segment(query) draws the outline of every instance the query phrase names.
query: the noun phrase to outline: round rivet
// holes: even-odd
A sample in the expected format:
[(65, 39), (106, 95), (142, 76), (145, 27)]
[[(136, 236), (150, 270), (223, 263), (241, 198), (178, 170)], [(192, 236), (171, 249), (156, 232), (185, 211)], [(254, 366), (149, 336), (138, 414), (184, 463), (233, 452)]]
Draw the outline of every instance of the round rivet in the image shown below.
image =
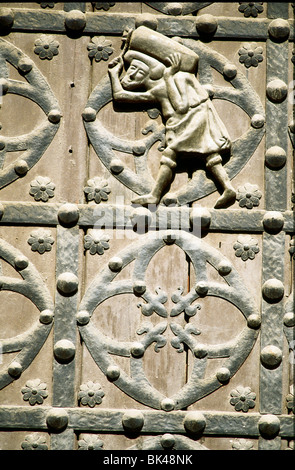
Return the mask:
[(261, 324), (261, 320), (259, 316), (260, 315), (255, 314), (251, 314), (247, 319), (247, 324), (249, 328), (255, 329), (259, 328)]
[(202, 296), (206, 295), (208, 292), (209, 288), (208, 284), (204, 281), (201, 281), (196, 284), (195, 289), (198, 294)]
[(24, 160), (19, 160), (15, 163), (14, 168), (15, 172), (20, 176), (25, 176), (29, 169), (29, 167), (26, 161)]
[(194, 233), (196, 233), (196, 229), (197, 231), (200, 226), (201, 231), (209, 228), (211, 221), (211, 215), (209, 211), (205, 208), (200, 207), (198, 208), (194, 208), (190, 213), (190, 223), (194, 230)]
[(20, 363), (16, 361), (13, 361), (10, 365), (8, 369), (8, 373), (11, 377), (16, 378), (20, 377), (21, 374), (23, 369)]
[(78, 289), (78, 286), (79, 282), (77, 276), (70, 272), (64, 272), (58, 276), (57, 283), (57, 288), (61, 294), (68, 295), (72, 295), (76, 293)]
[(0, 8), (0, 26), (2, 26), (4, 28), (8, 28), (12, 26), (14, 21), (14, 11), (8, 8)]
[(284, 325), (288, 327), (292, 327), (295, 326), (295, 317), (294, 312), (290, 311), (292, 312), (287, 312), (284, 316), (283, 322), (284, 320)]
[(4, 140), (0, 140), (0, 151), (4, 149), (6, 144), (5, 145), (5, 141)]
[(166, 398), (162, 400), (161, 405), (161, 409), (167, 412), (171, 411), (175, 408), (175, 404), (173, 400), (169, 398)]
[(22, 270), (28, 267), (29, 262), (27, 258), (25, 256), (21, 255), (14, 260), (14, 262), (16, 269), (21, 270)]
[(286, 161), (286, 153), (284, 149), (278, 146), (273, 146), (266, 151), (265, 158), (266, 165), (270, 168), (275, 170), (281, 168), (285, 165)]
[(215, 33), (217, 29), (218, 25), (217, 21), (215, 17), (209, 14), (204, 14), (196, 18), (196, 27), (199, 34), (206, 34), (211, 35)]
[(151, 14), (148, 13), (144, 14), (139, 14), (135, 21), (135, 27), (137, 28), (140, 26), (144, 26), (150, 29), (155, 30), (157, 29), (158, 24), (158, 20)]
[(8, 92), (9, 86), (9, 81), (4, 78), (0, 78), (0, 84), (1, 90), (1, 94), (4, 95)]
[(84, 13), (79, 10), (71, 10), (66, 14), (65, 21), (65, 26), (69, 29), (73, 31), (80, 31), (84, 29), (86, 25), (86, 17)]
[(146, 285), (144, 281), (137, 280), (133, 285), (133, 291), (135, 295), (143, 295), (146, 290)]
[(260, 418), (260, 419), (258, 423), (258, 427), (261, 434), (265, 439), (271, 439), (275, 437), (279, 432), (280, 428), (280, 421), (278, 417), (273, 415), (265, 415)]
[(79, 216), (79, 210), (78, 208), (75, 204), (67, 203), (65, 204), (59, 208), (58, 212), (58, 216), (59, 222), (60, 222), (66, 225), (75, 224), (78, 222)]
[(232, 267), (230, 263), (227, 261), (224, 260), (220, 262), (217, 268), (218, 269), (218, 273), (222, 276), (226, 276), (227, 275), (232, 271)]
[(280, 364), (282, 360), (282, 351), (277, 347), (273, 345), (267, 345), (269, 346), (264, 347), (262, 351), (261, 352), (261, 361), (264, 366), (271, 369), (277, 368)]
[(145, 349), (142, 343), (138, 342), (134, 342), (131, 348), (131, 352), (132, 356), (138, 358), (143, 356), (145, 351)]
[(217, 371), (216, 376), (219, 382), (222, 383), (227, 383), (229, 381), (230, 377), (230, 372), (228, 368), (224, 367), (222, 367)]
[(119, 257), (114, 257), (112, 258), (111, 258), (108, 264), (110, 270), (114, 272), (118, 272), (122, 269), (123, 265), (123, 262), (121, 258)]
[(274, 79), (267, 84), (266, 91), (267, 96), (271, 101), (276, 103), (280, 103), (286, 99), (288, 92), (288, 88), (286, 83), (279, 79)]
[(111, 381), (113, 381), (117, 380), (120, 376), (120, 370), (118, 366), (112, 365), (113, 366), (109, 366), (106, 372), (106, 374), (107, 378)]
[(206, 420), (202, 412), (196, 411), (191, 411), (193, 412), (188, 412), (186, 415), (183, 423), (186, 430), (188, 432), (195, 434), (199, 434), (203, 432), (206, 426)]
[(172, 207), (176, 206), (178, 202), (178, 198), (176, 194), (171, 192), (169, 192), (163, 197), (162, 202), (168, 207)]
[(48, 119), (51, 123), (56, 124), (60, 122), (61, 118), (61, 112), (57, 109), (52, 109), (48, 114)]
[(262, 128), (264, 126), (265, 122), (265, 117), (263, 115), (259, 114), (254, 114), (251, 119), (251, 126), (256, 129)]
[(90, 107), (85, 108), (85, 109), (82, 114), (83, 119), (87, 122), (91, 122), (95, 121), (96, 117), (96, 113), (95, 109), (94, 109)]
[(54, 345), (54, 354), (56, 359), (61, 363), (68, 363), (74, 358), (76, 349), (74, 344), (70, 341), (65, 339), (63, 339), (59, 341)]
[(270, 35), (273, 39), (280, 40), (282, 41), (287, 39), (289, 37), (290, 31), (290, 26), (287, 20), (281, 19), (282, 18), (278, 18), (276, 19), (275, 19), (269, 24), (268, 31)]
[(208, 352), (205, 346), (201, 345), (199, 345), (194, 348), (194, 354), (197, 358), (201, 359), (207, 356)]
[(131, 432), (139, 432), (142, 428), (144, 424), (144, 417), (142, 413), (138, 410), (129, 410), (123, 415), (122, 420), (122, 424), (125, 430)]
[(134, 155), (139, 156), (143, 155), (145, 153), (146, 149), (147, 148), (143, 145), (135, 145), (134, 147), (133, 145), (132, 151)]
[(237, 69), (235, 65), (231, 64), (226, 64), (223, 69), (223, 75), (227, 78), (231, 80), (232, 79), (236, 77), (237, 73)]
[(68, 424), (68, 416), (67, 412), (63, 409), (61, 408), (57, 408), (49, 411), (46, 418), (46, 423), (49, 429), (54, 431), (56, 432), (60, 432), (66, 428)]
[(85, 325), (89, 323), (90, 319), (90, 313), (87, 311), (79, 311), (76, 316), (76, 321), (77, 319), (78, 324), (83, 325)]
[(4, 212), (4, 207), (2, 203), (0, 203), (0, 220), (3, 216)]
[(21, 58), (18, 63), (18, 70), (24, 74), (28, 73), (31, 71), (34, 64), (32, 60), (27, 58)]
[(274, 303), (278, 302), (283, 298), (284, 294), (284, 286), (282, 282), (280, 280), (276, 279), (269, 279), (263, 284), (262, 288), (262, 292), (264, 299), (270, 303)]
[(183, 5), (180, 3), (168, 3), (168, 7), (167, 8), (168, 14), (175, 16), (181, 15), (183, 10)]
[(113, 159), (110, 164), (110, 169), (112, 173), (117, 174), (121, 173), (124, 169), (124, 166), (120, 159)]
[(43, 324), (48, 324), (52, 323), (54, 317), (54, 313), (50, 310), (47, 309), (40, 312), (39, 321)]
[(167, 433), (162, 436), (160, 441), (163, 448), (168, 448), (166, 449), (172, 448), (175, 444), (175, 437), (171, 434), (170, 434)]
[(269, 211), (264, 215), (263, 220), (263, 225), (266, 231), (270, 232), (271, 233), (277, 233), (283, 228), (284, 224), (284, 217), (282, 213), (277, 211)]

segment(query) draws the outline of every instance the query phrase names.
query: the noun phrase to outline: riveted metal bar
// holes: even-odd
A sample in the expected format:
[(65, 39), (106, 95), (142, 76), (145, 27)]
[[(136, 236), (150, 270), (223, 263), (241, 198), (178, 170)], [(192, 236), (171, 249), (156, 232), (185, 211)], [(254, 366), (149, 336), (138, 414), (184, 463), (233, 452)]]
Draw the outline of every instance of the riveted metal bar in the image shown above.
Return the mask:
[[(49, 31), (57, 33), (66, 31), (65, 22), (66, 15), (71, 11), (44, 11), (13, 8), (14, 16), (14, 22), (11, 28), (12, 31)], [(215, 39), (256, 39), (265, 40), (268, 36), (268, 31), (269, 19), (256, 19), (254, 23), (250, 18), (236, 18), (218, 17), (218, 28), (214, 36)], [(105, 34), (122, 35), (126, 27), (133, 28), (139, 15), (135, 14), (114, 13), (86, 12), (86, 25), (82, 32), (84, 34)], [(165, 15), (157, 15), (157, 20), (158, 24), (157, 31), (170, 36), (176, 35), (181, 36), (200, 37), (196, 29), (195, 17), (191, 16), (178, 16), (174, 17)], [(291, 39), (294, 33), (291, 30)]]
[[(4, 209), (2, 218), (0, 220), (0, 225), (13, 224), (21, 225), (56, 226), (58, 223), (58, 211), (62, 204), (49, 203), (45, 204), (19, 202), (13, 203), (5, 201), (1, 203)], [(250, 211), (242, 209), (228, 209), (225, 211), (220, 211), (208, 208), (211, 218), (210, 230), (215, 230), (235, 232), (241, 232), (246, 230), (252, 232), (263, 232), (263, 219), (267, 211), (260, 210)], [(130, 227), (130, 219), (133, 213), (133, 208), (130, 206), (113, 206), (109, 204), (104, 204), (96, 207), (80, 204), (78, 207), (80, 215), (78, 223), (80, 227), (91, 227), (96, 224), (105, 223), (107, 228), (123, 228)], [(189, 219), (189, 207), (183, 215), (183, 207), (177, 207), (171, 208), (159, 207), (155, 213), (151, 212), (151, 229), (166, 228), (171, 228), (171, 219), (173, 228), (187, 228), (189, 224), (186, 222), (184, 227), (180, 225)], [(288, 233), (294, 232), (294, 219), (292, 211), (286, 211), (282, 214), (284, 217), (284, 223), (283, 230)], [(164, 220), (167, 221), (167, 227), (162, 225)], [(174, 225), (177, 220), (179, 221), (179, 226)]]
[[(281, 43), (276, 43), (271, 40), (267, 40), (267, 88), (269, 91), (266, 100), (266, 153), (271, 152), (277, 155), (280, 147), (287, 155), (288, 149), (288, 102), (287, 97), (284, 93), (284, 87), (287, 87), (288, 79), (288, 62), (289, 58), (288, 41)], [(282, 211), (286, 209), (287, 201), (287, 186), (285, 182), (287, 181), (287, 166), (285, 165), (281, 168), (275, 167), (271, 168), (265, 167), (265, 204), (267, 210), (278, 210)], [(274, 95), (284, 96), (278, 102)]]
[[(75, 347), (76, 344), (76, 325), (75, 314), (77, 310), (78, 294), (70, 292), (71, 286), (67, 286), (72, 280), (66, 278), (63, 285), (57, 289), (56, 296), (56, 306), (54, 330), (54, 344), (60, 341), (66, 340), (72, 342)], [(73, 276), (77, 276), (78, 272), (79, 228), (75, 227), (69, 229), (64, 227), (58, 226), (57, 231), (57, 251), (56, 272), (57, 284), (59, 287), (59, 279), (66, 273), (71, 273)], [(62, 357), (60, 354), (54, 362), (54, 377), (53, 404), (60, 406), (72, 406), (76, 403), (74, 386), (75, 368), (75, 353), (72, 358)], [(68, 391), (64, 395), (64, 386)]]
[[(76, 390), (75, 385), (77, 353), (77, 338), (75, 314), (77, 310), (78, 294), (78, 273), (79, 231), (79, 227), (68, 228), (57, 226), (57, 250), (56, 273), (57, 284), (54, 335), (53, 384), (53, 398), (52, 402), (55, 407), (76, 406)], [(74, 433), (61, 434), (53, 434), (51, 444), (53, 449), (69, 449), (73, 448), (74, 440)]]
[[(272, 283), (270, 287), (271, 294), (267, 294), (267, 298), (262, 298), (262, 315), (261, 338), (261, 358), (265, 349), (271, 353), (274, 351), (282, 351), (284, 339), (283, 330), (283, 322), (284, 308), (283, 301), (277, 298), (272, 298), (277, 296), (274, 285)], [(282, 400), (283, 364), (278, 360), (273, 364), (269, 361), (262, 362), (260, 376), (260, 412), (278, 414), (282, 413)], [(264, 232), (263, 239), (263, 263), (262, 280), (263, 286), (271, 280), (284, 284), (284, 265), (285, 243), (285, 234), (272, 235)]]
[[(100, 408), (89, 409), (85, 408), (59, 408), (68, 415), (68, 426), (64, 433), (63, 440), (68, 431), (93, 432), (125, 432), (122, 423), (122, 419), (127, 410), (117, 409), (112, 410)], [(205, 418), (206, 424), (203, 436), (208, 435), (247, 436), (256, 437), (260, 436), (259, 423), (262, 417), (259, 413), (242, 414), (231, 412), (219, 412), (203, 411), (202, 414)], [(48, 429), (47, 422), (47, 418), (56, 408), (43, 406), (39, 408), (32, 409), (25, 406), (2, 406), (0, 409), (0, 420), (1, 426), (10, 429), (21, 429), (44, 430)], [(184, 434), (186, 431), (184, 425), (184, 420), (187, 414), (185, 411), (175, 411), (169, 412), (144, 410), (141, 412), (143, 419), (143, 433), (150, 433), (154, 432), (158, 433), (167, 432)], [(279, 425), (279, 436), (283, 438), (287, 437), (292, 438), (295, 436), (295, 432), (293, 419), (291, 415), (278, 415)]]

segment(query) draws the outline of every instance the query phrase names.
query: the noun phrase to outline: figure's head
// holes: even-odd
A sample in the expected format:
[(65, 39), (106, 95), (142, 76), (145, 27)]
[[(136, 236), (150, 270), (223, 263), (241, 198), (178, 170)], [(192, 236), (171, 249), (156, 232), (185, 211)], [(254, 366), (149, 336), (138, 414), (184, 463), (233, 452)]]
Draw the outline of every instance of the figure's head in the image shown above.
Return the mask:
[(145, 85), (150, 74), (150, 70), (147, 64), (137, 59), (133, 59), (131, 62), (129, 67), (124, 77), (121, 81), (123, 87), (127, 90), (131, 90), (136, 89)]
[(130, 64), (125, 76), (121, 81), (123, 87), (128, 90), (132, 90), (141, 87), (149, 86), (147, 85), (152, 81), (160, 79), (162, 76), (165, 68), (164, 64), (160, 63), (157, 59), (137, 51), (130, 50), (125, 54), (124, 59), (125, 63)]

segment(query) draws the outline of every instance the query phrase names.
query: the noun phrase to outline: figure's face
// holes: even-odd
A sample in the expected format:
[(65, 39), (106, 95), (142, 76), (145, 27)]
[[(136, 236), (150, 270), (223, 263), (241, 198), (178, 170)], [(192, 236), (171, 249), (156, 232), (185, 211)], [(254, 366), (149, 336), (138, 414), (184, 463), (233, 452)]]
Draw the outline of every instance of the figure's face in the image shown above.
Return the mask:
[(133, 59), (124, 77), (121, 81), (122, 86), (127, 90), (132, 90), (138, 88), (143, 85), (144, 85), (149, 75), (149, 67), (144, 63), (136, 59)]

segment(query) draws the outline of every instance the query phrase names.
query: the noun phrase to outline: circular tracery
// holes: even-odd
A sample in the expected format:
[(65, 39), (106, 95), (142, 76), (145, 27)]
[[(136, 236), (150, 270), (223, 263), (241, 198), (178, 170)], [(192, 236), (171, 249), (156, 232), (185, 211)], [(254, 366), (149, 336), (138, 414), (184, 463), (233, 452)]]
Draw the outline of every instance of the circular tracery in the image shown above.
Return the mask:
[[(110, 370), (118, 367), (115, 360), (116, 356), (122, 356), (130, 359), (130, 376), (121, 369), (112, 382), (124, 392), (140, 402), (153, 408), (162, 409), (167, 400), (173, 404), (173, 409), (182, 409), (219, 388), (233, 376), (248, 356), (256, 340), (260, 323), (259, 315), (253, 300), (234, 268), (221, 276), (220, 282), (212, 281), (206, 276), (208, 263), (218, 271), (221, 263), (228, 262), (221, 253), (201, 240), (188, 233), (164, 231), (157, 235), (153, 234), (144, 235), (141, 239), (124, 250), (119, 254), (122, 264), (122, 270), (134, 260), (132, 275), (129, 279), (116, 280), (117, 272), (113, 272), (108, 266), (98, 274), (86, 291), (79, 309), (83, 314), (84, 322), (80, 321), (81, 313), (77, 317), (80, 332), (84, 342), (100, 369), (108, 376)], [(191, 260), (196, 275), (196, 285), (183, 297), (180, 292), (172, 299), (175, 305), (170, 312), (165, 308), (167, 297), (161, 290), (155, 293), (151, 292), (145, 278), (145, 273), (152, 258), (166, 245), (165, 239), (172, 236), (176, 244), (184, 251)], [(194, 302), (204, 295), (214, 298), (220, 298), (234, 305), (247, 321), (239, 334), (220, 344), (202, 344), (200, 332), (190, 322), (184, 327), (177, 322), (177, 318), (193, 306), (195, 310), (190, 315), (197, 315), (199, 308)], [(166, 397), (150, 384), (144, 372), (144, 356), (147, 349), (154, 346), (155, 352), (166, 346), (169, 329), (174, 334), (171, 345), (181, 353), (184, 352), (184, 344), (190, 351), (194, 361), (191, 375), (187, 383), (171, 397)], [(160, 322), (153, 323), (145, 320), (141, 327), (134, 331), (134, 341), (119, 341), (115, 338), (110, 338), (99, 330), (96, 323), (92, 321), (92, 315), (104, 315), (104, 301), (113, 296), (132, 294), (143, 299), (145, 310), (141, 306), (141, 314), (145, 316), (157, 315), (162, 318)], [(222, 366), (208, 378), (205, 374), (208, 360), (224, 358)], [(139, 292), (134, 292), (134, 282), (146, 287)], [(206, 284), (206, 292), (200, 292), (194, 287)], [(251, 321), (254, 314), (256, 321)], [(133, 322), (138, 325), (138, 318)]]
[[(110, 172), (124, 185), (139, 195), (149, 193), (154, 182), (150, 169), (149, 152), (156, 141), (163, 142), (166, 129), (156, 123), (147, 125), (142, 132), (148, 136), (138, 141), (127, 140), (117, 137), (110, 131), (105, 128), (99, 113), (112, 99), (112, 91), (109, 78), (105, 77), (95, 88), (89, 98), (83, 114), (85, 129), (98, 157)], [(241, 108), (250, 117), (250, 126), (243, 135), (233, 141), (231, 158), (224, 165), (230, 178), (234, 178), (242, 169), (253, 155), (264, 134), (264, 109), (257, 94), (244, 75), (235, 68), (225, 57), (211, 49), (200, 41), (175, 38), (185, 46), (197, 53), (200, 58), (198, 75), (200, 83), (204, 85), (214, 85), (212, 70), (216, 71), (226, 78), (227, 83), (223, 86), (213, 86), (211, 93), (213, 99), (226, 100)], [(176, 202), (180, 205), (184, 205), (208, 195), (216, 190), (215, 184), (207, 178), (205, 170), (200, 169), (193, 171), (192, 178), (174, 194)], [(132, 170), (118, 158), (118, 152), (133, 155), (135, 171)], [(114, 163), (120, 164), (120, 172), (113, 171)], [(133, 149), (143, 148), (138, 155)]]

